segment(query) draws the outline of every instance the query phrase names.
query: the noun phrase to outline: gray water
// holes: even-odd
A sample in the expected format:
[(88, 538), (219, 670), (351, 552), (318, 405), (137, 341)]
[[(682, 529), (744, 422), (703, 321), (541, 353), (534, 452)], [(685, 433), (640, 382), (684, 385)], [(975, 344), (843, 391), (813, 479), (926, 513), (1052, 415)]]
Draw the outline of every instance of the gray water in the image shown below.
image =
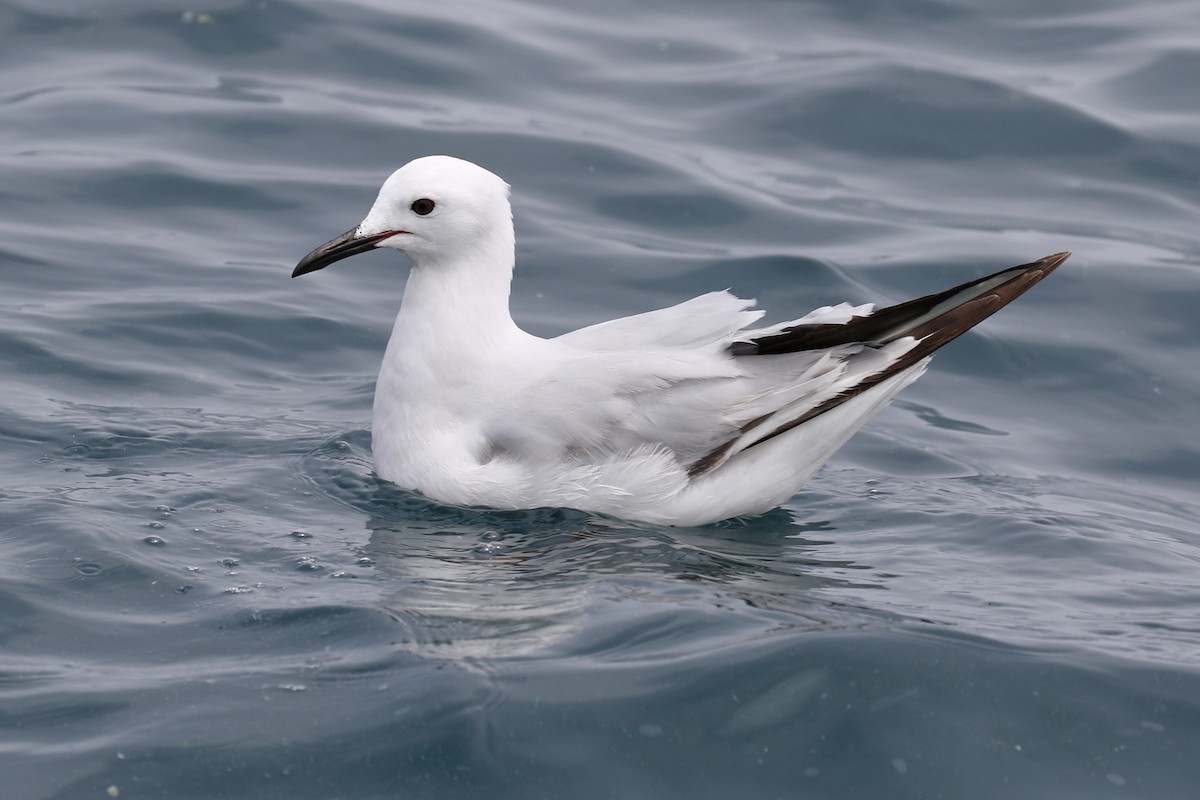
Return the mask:
[[(1056, 798), (1193, 798), (1200, 779), (1200, 313), (1200, 7), (1192, 2), (901, 2), (335, 3), (6, 0), (0, 6), (0, 772), (8, 798)], [(688, 530), (635, 525), (565, 510), (502, 513), (444, 508), (374, 479), (368, 444), (373, 381), (408, 268), (383, 251), (292, 282), (289, 270), (309, 249), (359, 222), (385, 176), (409, 159), (433, 152), (473, 159), (512, 182), (519, 244), (514, 314), (541, 335), (731, 287), (782, 320), (829, 302), (897, 302), (1066, 248), (1076, 255), (1035, 290), (938, 354), (928, 374), (856, 437), (796, 498), (765, 517)]]

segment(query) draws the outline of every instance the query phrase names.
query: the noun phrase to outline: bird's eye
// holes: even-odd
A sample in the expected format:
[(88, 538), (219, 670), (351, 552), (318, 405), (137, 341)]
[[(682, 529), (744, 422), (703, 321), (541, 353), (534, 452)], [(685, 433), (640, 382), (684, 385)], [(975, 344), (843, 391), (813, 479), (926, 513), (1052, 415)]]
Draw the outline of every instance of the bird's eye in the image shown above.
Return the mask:
[(414, 201), (410, 207), (412, 211), (418, 215), (423, 216), (430, 214), (435, 209), (435, 202), (427, 198), (421, 198)]

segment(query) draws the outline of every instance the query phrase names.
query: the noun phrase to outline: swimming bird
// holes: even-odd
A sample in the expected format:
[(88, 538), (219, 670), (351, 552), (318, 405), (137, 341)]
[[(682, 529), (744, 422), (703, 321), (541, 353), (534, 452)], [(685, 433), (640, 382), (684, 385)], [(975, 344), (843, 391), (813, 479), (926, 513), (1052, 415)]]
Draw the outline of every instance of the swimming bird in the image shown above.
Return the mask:
[(447, 156), (429, 156), (412, 161), (389, 176), (362, 223), (304, 256), (292, 272), (295, 278), (375, 247), (406, 253), (412, 267), (376, 384), (371, 435), (377, 476), (445, 504), (503, 509), (566, 507), (642, 522), (688, 526), (762, 513), (786, 502), (849, 437), (925, 371), (931, 354), (1029, 289), (1070, 256), (1062, 252), (878, 311), (872, 304), (826, 306), (781, 325), (751, 328), (764, 312), (726, 291), (711, 292), (670, 307), (591, 325), (553, 338), (537, 337), (517, 327), (508, 308), (516, 245), (507, 183), (477, 164)]

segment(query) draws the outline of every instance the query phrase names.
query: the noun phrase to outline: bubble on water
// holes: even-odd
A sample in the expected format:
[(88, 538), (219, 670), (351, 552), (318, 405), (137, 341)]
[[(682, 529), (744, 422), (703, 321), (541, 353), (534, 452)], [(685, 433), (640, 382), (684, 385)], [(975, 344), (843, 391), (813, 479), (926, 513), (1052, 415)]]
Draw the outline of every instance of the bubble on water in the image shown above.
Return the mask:
[(374, 566), (375, 561), (369, 557), (364, 556), (357, 559), (356, 563), (361, 566)]
[(296, 564), (298, 569), (302, 571), (315, 571), (323, 569), (323, 567), (314, 556), (305, 556), (297, 559)]
[(165, 540), (158, 536), (151, 535), (144, 537), (143, 542), (148, 545), (153, 546), (163, 546), (166, 544)]
[(232, 569), (240, 565), (240, 560), (236, 558), (224, 558), (218, 562), (224, 567)]
[(81, 575), (89, 577), (98, 575), (103, 571), (103, 567), (98, 563), (90, 561), (79, 561), (77, 560), (75, 564), (76, 571)]
[(167, 527), (164, 523), (157, 521), (152, 521), (147, 524), (147, 527), (157, 530), (161, 530)]
[(293, 530), (289, 535), (293, 538), (297, 540), (301, 540), (308, 539), (312, 538), (312, 534), (306, 532), (301, 530)]
[(346, 570), (337, 570), (331, 573), (330, 577), (334, 578), (351, 579), (356, 577), (355, 574)]
[(224, 589), (224, 593), (229, 594), (243, 594), (250, 593), (254, 590), (250, 587), (244, 586), (235, 586)]

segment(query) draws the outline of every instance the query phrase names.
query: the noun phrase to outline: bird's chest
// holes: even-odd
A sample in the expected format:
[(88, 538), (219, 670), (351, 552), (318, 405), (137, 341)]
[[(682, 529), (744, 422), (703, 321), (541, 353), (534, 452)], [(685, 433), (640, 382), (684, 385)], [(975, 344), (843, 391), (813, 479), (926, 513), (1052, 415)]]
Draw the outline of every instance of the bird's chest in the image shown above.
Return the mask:
[(531, 378), (529, 365), (523, 361), (515, 363), (498, 353), (446, 358), (440, 355), (408, 351), (394, 352), (390, 345), (377, 381), (373, 412), (372, 439), (377, 474), (387, 480), (445, 498), (454, 486), (491, 480), (490, 472), (499, 468), (490, 432), (495, 426), (495, 417), (514, 395), (519, 396)]

